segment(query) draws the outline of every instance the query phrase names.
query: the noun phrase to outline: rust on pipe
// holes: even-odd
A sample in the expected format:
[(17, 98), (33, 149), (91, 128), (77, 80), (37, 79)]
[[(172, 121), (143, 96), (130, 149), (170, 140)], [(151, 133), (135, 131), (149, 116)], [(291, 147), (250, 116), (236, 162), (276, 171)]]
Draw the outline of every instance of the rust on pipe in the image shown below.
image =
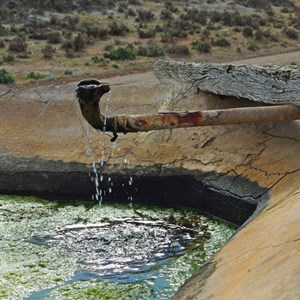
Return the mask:
[(99, 104), (101, 96), (111, 90), (107, 83), (101, 83), (96, 80), (92, 79), (82, 81), (79, 83), (76, 91), (81, 110), (84, 117), (92, 127), (98, 130), (114, 133), (113, 142), (117, 137), (117, 133), (122, 133), (158, 130), (166, 129), (192, 127), (197, 126), (220, 125), (238, 124), (277, 121), (275, 122), (294, 120), (300, 119), (300, 107), (292, 105), (280, 105), (253, 107), (234, 108), (228, 109), (210, 110), (186, 112), (172, 112), (151, 114), (133, 115), (127, 115), (105, 116), (101, 113)]

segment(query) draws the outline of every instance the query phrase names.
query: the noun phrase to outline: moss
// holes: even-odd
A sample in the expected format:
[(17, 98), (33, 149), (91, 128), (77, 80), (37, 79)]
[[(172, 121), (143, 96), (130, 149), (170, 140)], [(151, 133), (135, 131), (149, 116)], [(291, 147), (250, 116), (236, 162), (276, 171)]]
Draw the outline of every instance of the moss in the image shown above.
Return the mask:
[(38, 266), (42, 268), (46, 268), (48, 266), (44, 263), (40, 262), (39, 264), (38, 262)]
[(105, 282), (97, 280), (92, 280), (88, 282), (80, 282), (59, 288), (52, 292), (48, 297), (48, 299), (56, 299), (62, 295), (62, 299), (68, 300), (95, 299), (107, 300), (122, 299), (134, 300), (135, 299), (145, 299), (149, 298), (153, 296), (151, 289), (139, 283), (123, 285), (112, 283)]
[[(101, 207), (97, 203), (84, 201), (64, 201), (60, 202), (43, 200), (37, 198), (0, 196), (0, 259), (1, 263), (0, 274), (0, 299), (9, 299), (24, 298), (34, 293), (34, 297), (38, 298), (49, 297), (48, 299), (119, 299), (168, 298), (183, 282), (193, 272), (222, 246), (231, 235), (235, 229), (188, 210), (164, 209), (160, 207), (149, 207), (135, 205), (131, 208), (125, 205), (115, 204), (109, 205), (104, 203)], [(87, 278), (76, 277), (79, 270), (87, 268), (87, 263), (97, 267), (97, 258), (101, 244), (93, 244), (94, 240), (106, 242), (105, 236), (100, 236), (105, 229), (110, 234), (126, 234), (117, 246), (122, 247), (126, 239), (132, 239), (133, 232), (138, 235), (140, 231), (149, 228), (144, 224), (138, 224), (139, 220), (156, 221), (160, 224), (170, 224), (169, 228), (157, 227), (157, 229), (167, 231), (175, 227), (185, 227), (188, 232), (200, 232), (193, 244), (185, 246), (187, 253), (177, 253), (177, 259), (168, 257), (163, 261), (158, 260), (151, 266), (147, 266), (141, 271), (127, 275), (131, 276), (132, 282), (127, 284), (119, 280), (118, 284), (93, 279), (101, 276), (101, 271), (96, 270)], [(161, 291), (156, 286), (158, 281), (169, 282), (171, 286)], [(110, 224), (112, 231), (104, 227), (94, 228), (92, 224)], [(75, 231), (66, 230), (68, 225), (79, 226)], [(155, 228), (149, 231), (149, 237), (154, 237)], [(89, 229), (84, 228), (85, 224), (92, 225)], [(82, 250), (79, 245), (86, 245)], [(209, 232), (211, 240), (206, 237)], [(135, 238), (132, 242), (139, 242)], [(94, 233), (99, 239), (95, 239)]]

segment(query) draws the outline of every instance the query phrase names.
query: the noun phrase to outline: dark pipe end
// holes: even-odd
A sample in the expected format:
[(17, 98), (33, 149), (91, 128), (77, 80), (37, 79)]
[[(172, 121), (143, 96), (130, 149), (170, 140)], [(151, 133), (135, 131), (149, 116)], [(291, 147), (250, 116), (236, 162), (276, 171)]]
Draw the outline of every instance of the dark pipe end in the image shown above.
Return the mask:
[(77, 86), (76, 92), (78, 99), (84, 101), (85, 103), (92, 102), (99, 102), (100, 98), (104, 95), (103, 94), (110, 92), (110, 88), (108, 83), (102, 83), (95, 79), (87, 79), (79, 82)]

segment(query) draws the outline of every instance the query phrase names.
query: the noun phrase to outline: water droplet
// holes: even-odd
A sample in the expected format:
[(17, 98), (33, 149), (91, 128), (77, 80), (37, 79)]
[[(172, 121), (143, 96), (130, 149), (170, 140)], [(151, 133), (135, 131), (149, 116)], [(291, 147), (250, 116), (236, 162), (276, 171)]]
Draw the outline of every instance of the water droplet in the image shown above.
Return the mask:
[(133, 184), (133, 178), (131, 176), (129, 179), (129, 182), (128, 182), (130, 186)]

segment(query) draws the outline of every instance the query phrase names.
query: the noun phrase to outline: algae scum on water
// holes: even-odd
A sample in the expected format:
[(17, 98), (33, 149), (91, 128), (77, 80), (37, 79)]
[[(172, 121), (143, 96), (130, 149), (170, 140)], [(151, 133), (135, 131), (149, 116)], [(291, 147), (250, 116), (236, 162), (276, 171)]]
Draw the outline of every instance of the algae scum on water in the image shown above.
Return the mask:
[(170, 299), (179, 287), (190, 276), (230, 238), (235, 229), (231, 226), (189, 210), (168, 209), (157, 207), (133, 206), (105, 203), (100, 206), (92, 202), (66, 202), (48, 201), (35, 198), (23, 197), (0, 196), (0, 258), (1, 262), (0, 277), (0, 299), (7, 299)]

